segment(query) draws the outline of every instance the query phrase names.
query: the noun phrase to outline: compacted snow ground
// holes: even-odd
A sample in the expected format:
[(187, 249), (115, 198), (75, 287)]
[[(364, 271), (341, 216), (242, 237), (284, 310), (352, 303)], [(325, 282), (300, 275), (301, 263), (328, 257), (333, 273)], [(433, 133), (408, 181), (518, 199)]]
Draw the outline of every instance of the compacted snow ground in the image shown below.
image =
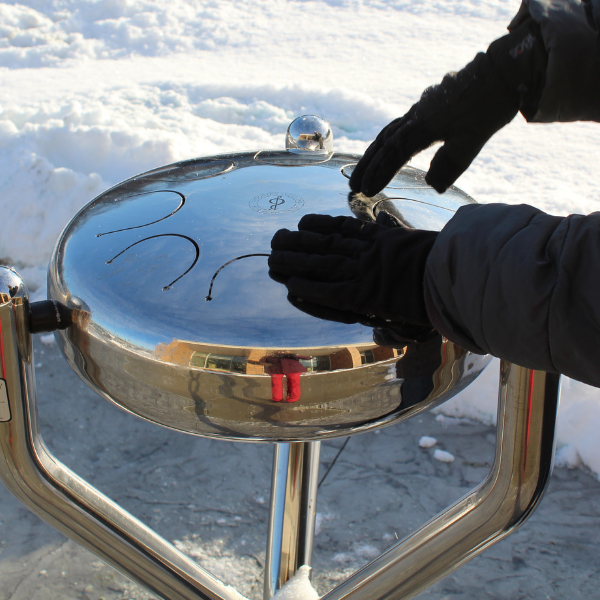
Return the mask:
[[(303, 114), (318, 114), (333, 124), (336, 150), (362, 152), (385, 123), (409, 109), (425, 87), (438, 82), (446, 71), (457, 70), (502, 33), (518, 7), (518, 0), (235, 0), (204, 1), (196, 0), (29, 0), (22, 3), (0, 2), (0, 261), (15, 265), (31, 286), (34, 299), (45, 297), (45, 269), (53, 244), (72, 215), (102, 190), (138, 172), (177, 160), (229, 151), (283, 147), (284, 130), (292, 119)], [(457, 184), (480, 202), (531, 203), (553, 214), (588, 213), (599, 207), (599, 125), (587, 123), (527, 125), (521, 117), (496, 135)], [(558, 425), (558, 464), (600, 472), (600, 391), (565, 379)], [(442, 407), (444, 415), (477, 420), (485, 427), (495, 422), (497, 366), (492, 364), (476, 384)], [(398, 457), (394, 434), (383, 431), (380, 437), (357, 437), (356, 445), (372, 439), (381, 455)], [(125, 468), (127, 457), (114, 455), (101, 438), (93, 452), (114, 459), (114, 469)], [(124, 427), (121, 434), (129, 439), (134, 456), (143, 456), (143, 443)], [(263, 447), (242, 447), (261, 464), (270, 465)], [(357, 545), (339, 551), (366, 560), (371, 549)], [(235, 561), (235, 569), (253, 570), (258, 564), (252, 556)], [(461, 460), (446, 462), (432, 462), (436, 470), (462, 469)], [(579, 477), (593, 487), (586, 472), (560, 472), (570, 483)], [(177, 500), (171, 522), (191, 518)], [(226, 528), (217, 528), (210, 539), (227, 547)], [(161, 515), (165, 506), (146, 489), (144, 497)], [(412, 165), (426, 169), (433, 151), (414, 158)], [(79, 556), (75, 547), (54, 542), (57, 551)], [(224, 457), (238, 446), (216, 444)], [(338, 521), (329, 521), (325, 510), (323, 526), (336, 529)], [(438, 436), (436, 431), (414, 428), (422, 435)], [(23, 527), (35, 528), (30, 517), (23, 516)], [(76, 442), (67, 447), (78, 458)], [(499, 577), (497, 586), (515, 580)], [(433, 446), (428, 452), (454, 450)], [(182, 545), (195, 543), (180, 536)], [(522, 557), (511, 564), (520, 569)], [(0, 562), (9, 560), (4, 549)], [(0, 584), (0, 599), (7, 588)]]

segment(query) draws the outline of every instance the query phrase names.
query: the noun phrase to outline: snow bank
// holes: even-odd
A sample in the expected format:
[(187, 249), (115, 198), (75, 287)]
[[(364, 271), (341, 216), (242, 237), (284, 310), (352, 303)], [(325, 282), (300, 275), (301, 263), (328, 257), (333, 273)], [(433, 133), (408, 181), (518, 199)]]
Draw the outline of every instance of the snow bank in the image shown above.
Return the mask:
[[(339, 19), (343, 11), (354, 13), (367, 10), (385, 13), (394, 12), (411, 15), (437, 15), (439, 19), (452, 14), (508, 21), (514, 10), (514, 3), (505, 0), (498, 2), (491, 0), (472, 2), (461, 0), (422, 2), (410, 0), (329, 0), (325, 2), (300, 1), (283, 3), (277, 0), (264, 0), (260, 2), (224, 0), (207, 2), (200, 0), (176, 0), (166, 3), (155, 0), (95, 0), (31, 1), (22, 4), (10, 3), (0, 4), (0, 65), (12, 68), (60, 66), (69, 61), (92, 59), (125, 58), (134, 55), (154, 56), (203, 50), (213, 50), (222, 46), (243, 51), (250, 47), (259, 46), (272, 35), (272, 23), (293, 19), (298, 23), (316, 22), (329, 23), (325, 32), (335, 28), (332, 19)], [(294, 43), (306, 37), (306, 31), (296, 28), (285, 31), (288, 41)]]

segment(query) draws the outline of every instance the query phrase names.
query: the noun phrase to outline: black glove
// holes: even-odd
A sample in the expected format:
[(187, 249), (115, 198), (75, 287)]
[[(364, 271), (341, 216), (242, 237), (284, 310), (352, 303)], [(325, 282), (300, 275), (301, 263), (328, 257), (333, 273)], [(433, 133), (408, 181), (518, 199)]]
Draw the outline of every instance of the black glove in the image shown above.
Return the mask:
[(351, 175), (350, 186), (354, 192), (361, 192), (370, 198), (380, 192), (411, 157), (438, 141), (445, 141), (432, 160), (426, 181), (440, 193), (444, 192), (468, 167), (492, 135), (512, 120), (520, 109), (527, 119), (534, 116), (543, 87), (547, 58), (538, 25), (530, 18), (508, 35), (495, 41), (485, 54), (481, 53), (460, 72), (446, 75), (440, 84), (425, 90), (420, 100), (405, 115), (386, 126), (367, 150)]
[[(421, 343), (439, 335), (431, 325), (415, 325), (400, 321), (390, 321), (374, 316), (369, 317), (361, 314), (349, 311), (344, 311), (312, 303), (292, 295), (288, 293), (288, 301), (299, 310), (316, 318), (347, 324), (353, 324), (358, 323), (367, 327), (373, 328), (373, 340), (375, 344), (392, 348), (402, 348), (409, 344)], [(270, 271), (271, 277), (276, 281), (283, 283), (282, 279)]]
[[(409, 345), (422, 344), (434, 339), (440, 340), (441, 336), (436, 330), (431, 327), (416, 326), (412, 325), (398, 326), (390, 327), (387, 323), (384, 327), (375, 326), (373, 329), (373, 340), (376, 345), (390, 348), (399, 349), (407, 347)], [(440, 346), (442, 342), (438, 342)]]
[[(291, 232), (285, 229), (279, 230), (272, 239), (272, 251), (269, 262), (272, 277), (285, 284), (294, 303), (310, 314), (344, 322), (355, 322), (383, 326), (388, 322), (405, 323), (431, 327), (424, 303), (423, 280), (426, 260), (438, 234), (433, 232), (363, 222), (351, 217), (333, 217), (325, 215), (305, 215), (298, 224), (299, 232)], [(321, 314), (316, 314), (314, 306), (326, 307)], [(367, 318), (361, 321), (356, 315), (362, 315)], [(298, 304), (297, 297), (303, 302)]]

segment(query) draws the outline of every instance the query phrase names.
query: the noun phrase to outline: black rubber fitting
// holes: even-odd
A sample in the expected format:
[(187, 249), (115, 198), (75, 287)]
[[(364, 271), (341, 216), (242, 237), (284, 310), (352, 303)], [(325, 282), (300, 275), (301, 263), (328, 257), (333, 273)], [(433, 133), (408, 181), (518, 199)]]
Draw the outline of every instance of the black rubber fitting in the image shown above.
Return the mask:
[(72, 324), (72, 311), (65, 306), (54, 300), (47, 300), (30, 303), (30, 329), (32, 333), (38, 333), (51, 332), (60, 329), (65, 329)]

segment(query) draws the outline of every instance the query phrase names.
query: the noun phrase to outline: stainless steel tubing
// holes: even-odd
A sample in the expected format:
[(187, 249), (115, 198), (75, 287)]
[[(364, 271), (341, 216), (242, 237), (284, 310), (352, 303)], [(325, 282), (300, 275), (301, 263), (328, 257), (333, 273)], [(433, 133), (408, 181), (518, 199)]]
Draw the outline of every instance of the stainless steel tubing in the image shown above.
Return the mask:
[(320, 442), (299, 442), (297, 443), (279, 443), (275, 445), (273, 468), (264, 587), (264, 599), (270, 600), (276, 591), (293, 576), (297, 569), (304, 565), (311, 565), (314, 536), (320, 450)]
[[(46, 448), (38, 432), (35, 387), (26, 289), (21, 279), (11, 270), (0, 267), (0, 281), (10, 294), (0, 293), (0, 479), (23, 504), (54, 527), (160, 597), (169, 600), (240, 600), (240, 595), (198, 565), (59, 462)], [(374, 600), (411, 598), (517, 528), (530, 516), (542, 496), (552, 470), (559, 376), (501, 362), (496, 457), (488, 478), (468, 495), (324, 596), (322, 600)], [(269, 599), (302, 564), (311, 564), (320, 446), (318, 442), (277, 443), (275, 453), (265, 579), (265, 599)]]
[(485, 481), (462, 499), (324, 596), (321, 600), (362, 599), (377, 600), (386, 599), (405, 600), (411, 598), (493, 544), (511, 533), (530, 516), (542, 497), (552, 471), (554, 452), (554, 436), (560, 376), (527, 369), (502, 361), (500, 382), (496, 456), (490, 474)]
[(26, 506), (45, 521), (160, 597), (169, 600), (239, 600), (242, 596), (189, 559), (170, 544), (59, 462), (46, 448), (38, 432), (35, 385), (31, 357), (31, 337), (26, 324), (26, 299), (2, 294), (0, 302), (0, 478), (10, 491)]

